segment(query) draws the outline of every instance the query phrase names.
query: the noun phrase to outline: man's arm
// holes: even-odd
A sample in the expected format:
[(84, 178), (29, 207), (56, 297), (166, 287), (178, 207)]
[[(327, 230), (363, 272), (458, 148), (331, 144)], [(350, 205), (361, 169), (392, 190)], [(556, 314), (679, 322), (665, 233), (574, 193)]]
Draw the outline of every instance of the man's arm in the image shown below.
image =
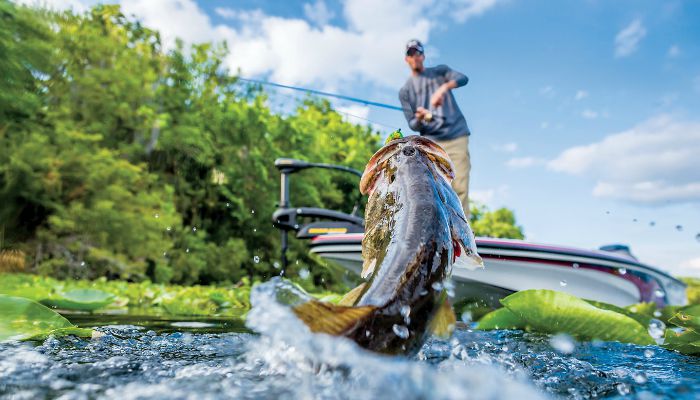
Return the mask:
[(399, 93), (399, 99), (401, 103), (402, 109), (409, 126), (412, 130), (420, 132), (422, 125), (421, 120), (416, 116), (416, 111), (412, 105), (409, 101), (407, 91), (403, 88)]
[(461, 73), (453, 70), (445, 65), (437, 66), (439, 73), (445, 77), (446, 81), (435, 91), (431, 97), (430, 103), (432, 108), (442, 105), (444, 97), (449, 90), (466, 85), (468, 82), (468, 77)]

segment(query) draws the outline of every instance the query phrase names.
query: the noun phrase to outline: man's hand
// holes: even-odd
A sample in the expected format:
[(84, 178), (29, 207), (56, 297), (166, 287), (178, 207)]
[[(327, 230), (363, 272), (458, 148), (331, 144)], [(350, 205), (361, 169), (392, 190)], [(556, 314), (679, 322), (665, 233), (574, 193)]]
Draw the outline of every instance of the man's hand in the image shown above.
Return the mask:
[(425, 120), (428, 115), (430, 114), (428, 110), (422, 107), (418, 107), (415, 113), (415, 117), (420, 121), (421, 121)]

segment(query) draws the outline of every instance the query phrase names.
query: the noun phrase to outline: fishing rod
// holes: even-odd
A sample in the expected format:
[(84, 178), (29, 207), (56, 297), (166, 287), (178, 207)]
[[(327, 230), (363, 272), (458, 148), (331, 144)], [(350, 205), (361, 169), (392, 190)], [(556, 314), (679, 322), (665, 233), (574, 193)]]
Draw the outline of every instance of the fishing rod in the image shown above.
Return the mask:
[(371, 101), (349, 96), (337, 94), (310, 89), (287, 85), (266, 81), (238, 77), (237, 80), (257, 84), (277, 87), (306, 92), (318, 95), (336, 98), (359, 103), (403, 112), (403, 108), (396, 106), (379, 102)]

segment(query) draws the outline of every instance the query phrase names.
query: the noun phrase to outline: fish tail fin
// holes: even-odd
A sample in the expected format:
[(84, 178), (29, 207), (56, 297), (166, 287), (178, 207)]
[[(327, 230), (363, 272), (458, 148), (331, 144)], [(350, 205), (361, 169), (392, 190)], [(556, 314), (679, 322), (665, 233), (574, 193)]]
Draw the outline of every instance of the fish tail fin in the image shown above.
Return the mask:
[(449, 338), (454, 330), (456, 322), (456, 317), (451, 305), (446, 294), (437, 311), (430, 322), (429, 329), (433, 334), (442, 338)]
[(373, 312), (377, 308), (373, 306), (352, 307), (336, 305), (331, 303), (323, 302), (316, 300), (311, 300), (307, 302), (291, 307), (296, 316), (306, 324), (312, 332), (329, 334), (334, 335), (341, 335), (355, 327), (358, 323)]
[(364, 282), (346, 294), (341, 299), (337, 304), (341, 306), (351, 306), (355, 304), (362, 294), (363, 291), (368, 283)]

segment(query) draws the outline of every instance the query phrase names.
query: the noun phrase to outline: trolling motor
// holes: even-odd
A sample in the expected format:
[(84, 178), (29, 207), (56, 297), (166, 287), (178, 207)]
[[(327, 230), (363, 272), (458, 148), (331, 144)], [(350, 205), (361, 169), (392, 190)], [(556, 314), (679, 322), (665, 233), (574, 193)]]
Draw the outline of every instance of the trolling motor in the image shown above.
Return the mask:
[[(336, 170), (350, 173), (361, 177), (363, 172), (344, 166), (321, 163), (314, 163), (288, 158), (280, 158), (274, 161), (275, 166), (281, 173), (280, 199), (277, 210), (272, 215), (273, 225), (281, 231), (281, 256), (282, 274), (284, 274), (288, 263), (286, 255), (288, 248), (288, 235), (290, 231), (296, 232), (297, 238), (308, 239), (322, 234), (343, 233), (357, 233), (364, 232), (364, 220), (357, 215), (363, 194), (359, 194), (350, 215), (343, 212), (313, 207), (292, 207), (290, 200), (290, 175), (309, 168), (319, 168)], [(304, 217), (325, 220), (313, 222), (303, 225), (299, 225), (299, 219)]]

